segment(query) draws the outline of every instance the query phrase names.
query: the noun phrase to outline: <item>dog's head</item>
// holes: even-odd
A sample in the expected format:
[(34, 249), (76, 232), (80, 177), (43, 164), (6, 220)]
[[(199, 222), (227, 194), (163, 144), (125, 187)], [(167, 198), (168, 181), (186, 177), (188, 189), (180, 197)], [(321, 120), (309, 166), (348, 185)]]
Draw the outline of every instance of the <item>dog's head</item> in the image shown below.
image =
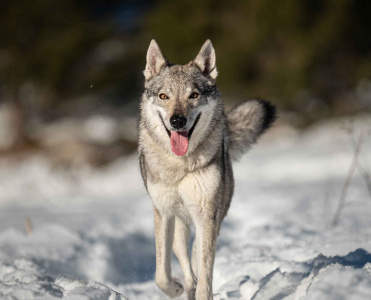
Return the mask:
[(216, 85), (217, 70), (216, 66), (215, 51), (210, 40), (206, 41), (196, 58), (186, 65), (173, 65), (164, 56), (155, 40), (152, 40), (147, 53), (147, 64), (144, 72), (145, 80), (145, 88), (141, 108), (146, 127), (157, 142), (170, 150), (177, 156), (182, 156), (193, 151), (201, 141), (211, 126), (212, 121), (221, 101)]

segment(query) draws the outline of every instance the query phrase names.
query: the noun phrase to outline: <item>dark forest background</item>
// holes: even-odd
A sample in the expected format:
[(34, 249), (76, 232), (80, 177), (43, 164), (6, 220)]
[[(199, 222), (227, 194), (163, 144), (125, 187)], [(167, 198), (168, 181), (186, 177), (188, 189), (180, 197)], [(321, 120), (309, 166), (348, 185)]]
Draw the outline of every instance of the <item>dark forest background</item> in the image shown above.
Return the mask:
[[(110, 116), (115, 121), (136, 119), (143, 82), (142, 72), (145, 66), (145, 54), (151, 39), (155, 38), (166, 55), (172, 62), (183, 64), (193, 59), (206, 39), (210, 37), (216, 50), (219, 74), (218, 84), (228, 107), (249, 98), (258, 97), (268, 99), (278, 105), (283, 120), (291, 125), (302, 128), (322, 119), (360, 113), (371, 109), (371, 2), (366, 0), (332, 0), (232, 1), (222, 0), (176, 1), (52, 0), (1, 1), (0, 18), (0, 126), (6, 121), (9, 130), (4, 133), (8, 142), (0, 147), (4, 153), (45, 146), (40, 129), (66, 118), (80, 120), (96, 115)], [(124, 148), (109, 155), (105, 160), (135, 148), (135, 139), (121, 134), (119, 138), (113, 139), (106, 143), (98, 138), (93, 143), (98, 150)], [(83, 125), (76, 123), (72, 128)]]

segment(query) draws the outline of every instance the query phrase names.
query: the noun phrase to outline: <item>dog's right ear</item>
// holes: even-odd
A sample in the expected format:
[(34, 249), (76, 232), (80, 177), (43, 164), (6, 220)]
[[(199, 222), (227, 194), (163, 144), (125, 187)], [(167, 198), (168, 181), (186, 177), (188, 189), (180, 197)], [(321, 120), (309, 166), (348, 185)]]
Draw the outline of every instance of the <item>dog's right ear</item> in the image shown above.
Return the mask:
[(146, 67), (143, 73), (144, 73), (145, 79), (148, 80), (159, 73), (161, 69), (167, 65), (167, 61), (160, 48), (156, 41), (153, 39), (150, 44), (147, 53), (147, 60)]

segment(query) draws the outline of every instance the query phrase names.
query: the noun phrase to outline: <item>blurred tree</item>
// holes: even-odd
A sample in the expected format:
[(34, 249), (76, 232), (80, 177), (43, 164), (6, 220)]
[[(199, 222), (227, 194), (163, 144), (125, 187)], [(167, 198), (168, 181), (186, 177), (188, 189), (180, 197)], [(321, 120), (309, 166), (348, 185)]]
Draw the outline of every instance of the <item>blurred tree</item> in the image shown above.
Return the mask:
[[(208, 37), (212, 40), (217, 51), (217, 63), (220, 74), (218, 81), (227, 103), (232, 104), (250, 97), (261, 97), (272, 99), (284, 109), (298, 112), (304, 124), (328, 115), (345, 114), (361, 108), (350, 92), (362, 78), (369, 78), (371, 73), (371, 18), (367, 15), (371, 8), (371, 2), (364, 0), (284, 0), (280, 1), (260, 0), (216, 0), (180, 1), (158, 0), (151, 4), (150, 0), (100, 0), (92, 2), (85, 0), (20, 0), (3, 2), (0, 11), (0, 91), (3, 99), (8, 99), (14, 111), (14, 127), (18, 133), (14, 146), (27, 144), (30, 138), (27, 133), (29, 116), (35, 108), (44, 116), (69, 102), (72, 109), (83, 95), (99, 94), (112, 104), (124, 100), (137, 99), (143, 82), (142, 70), (145, 64), (145, 53), (151, 38), (157, 39), (168, 58), (177, 63), (185, 63), (194, 58), (202, 44)], [(30, 97), (31, 92), (37, 96)]]
[(41, 94), (47, 95), (46, 102), (79, 89), (74, 80), (76, 72), (79, 72), (78, 68), (87, 56), (92, 46), (107, 35), (107, 27), (89, 22), (83, 9), (70, 0), (48, 1), (42, 0), (3, 1), (0, 13), (0, 35), (1, 39), (0, 50), (1, 55), (0, 78), (5, 95), (10, 101), (14, 116), (14, 127), (17, 132), (13, 147), (21, 147), (29, 142), (26, 125), (27, 124), (26, 97), (22, 97), (20, 90), (25, 83), (30, 82), (43, 91)]
[[(129, 75), (140, 73), (137, 69), (133, 70), (131, 57), (133, 51), (125, 49), (127, 41), (126, 37), (132, 35), (134, 30), (137, 26), (135, 16), (141, 11), (135, 10), (137, 4), (142, 5), (147, 1), (106, 1), (102, 0), (91, 2), (84, 0), (77, 1), (69, 0), (56, 0), (52, 1), (44, 0), (21, 0), (3, 2), (0, 11), (0, 85), (4, 99), (8, 99), (13, 113), (13, 126), (16, 132), (16, 138), (13, 147), (22, 147), (30, 142), (27, 123), (32, 110), (38, 110), (51, 111), (59, 106), (64, 105), (68, 99), (76, 99), (81, 96), (93, 93), (91, 89), (94, 84), (94, 93), (104, 92), (108, 93), (113, 90), (117, 90), (122, 94), (129, 91), (133, 93), (133, 88), (139, 81), (136, 76)], [(29, 97), (30, 90), (36, 93), (36, 97)], [(124, 53), (126, 59), (122, 59)]]
[(217, 64), (220, 72), (219, 81), (222, 91), (236, 102), (240, 101), (247, 97), (264, 97), (274, 99), (283, 109), (297, 111), (308, 122), (330, 115), (349, 113), (356, 107), (354, 99), (350, 99), (349, 92), (363, 78), (369, 78), (371, 73), (371, 19), (366, 11), (371, 11), (371, 2), (364, 0), (290, 0), (274, 1), (266, 0), (243, 0), (229, 1), (225, 0), (173, 1), (162, 0), (157, 2), (155, 10), (148, 15), (145, 31), (147, 39), (156, 38), (170, 59), (183, 64), (185, 58), (191, 61), (206, 38), (211, 38), (217, 51)]

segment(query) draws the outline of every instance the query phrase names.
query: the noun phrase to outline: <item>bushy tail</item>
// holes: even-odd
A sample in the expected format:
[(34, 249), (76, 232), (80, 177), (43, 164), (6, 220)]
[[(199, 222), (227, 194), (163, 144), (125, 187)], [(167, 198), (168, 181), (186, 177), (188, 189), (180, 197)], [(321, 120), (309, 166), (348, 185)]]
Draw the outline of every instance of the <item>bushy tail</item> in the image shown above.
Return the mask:
[(240, 159), (243, 154), (248, 151), (252, 144), (254, 144), (263, 132), (270, 127), (276, 118), (276, 108), (267, 101), (256, 99), (251, 99), (239, 105), (227, 113), (227, 118), (229, 137), (229, 152), (231, 159), (235, 161)]

